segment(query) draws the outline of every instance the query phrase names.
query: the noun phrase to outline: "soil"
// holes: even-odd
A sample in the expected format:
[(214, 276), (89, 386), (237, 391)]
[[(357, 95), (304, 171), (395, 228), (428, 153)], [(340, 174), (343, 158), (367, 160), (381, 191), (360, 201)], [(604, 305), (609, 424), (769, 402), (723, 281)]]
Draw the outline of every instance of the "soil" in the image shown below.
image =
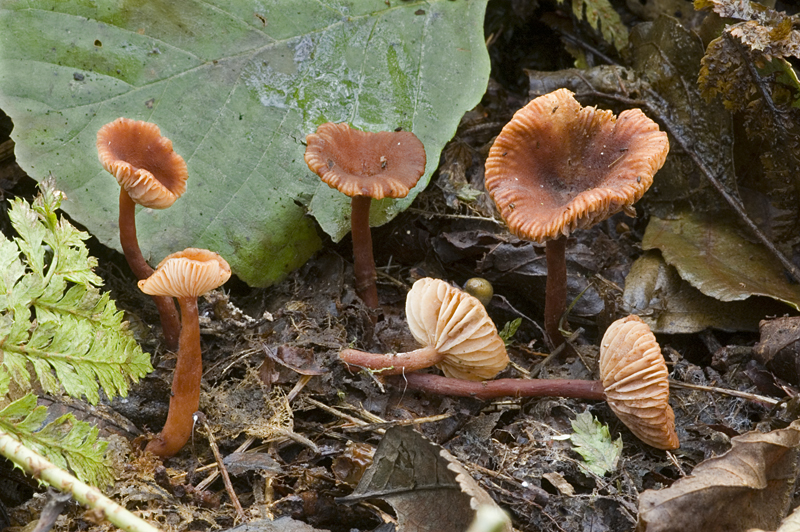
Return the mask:
[[(154, 306), (140, 291), (122, 256), (92, 241), (91, 252), (100, 259), (99, 272), (144, 349), (151, 353), (155, 371), (135, 386), (129, 396), (84, 413), (101, 425), (120, 468), (120, 481), (108, 493), (167, 530), (225, 530), (240, 523), (221, 477), (208, 482), (217, 471), (208, 436), (212, 436), (231, 474), (232, 486), (248, 520), (289, 517), (317, 528), (338, 532), (374, 530), (393, 519), (393, 509), (380, 502), (347, 504), (337, 500), (352, 492), (387, 427), (410, 421), (431, 440), (447, 448), (501, 507), (510, 513), (515, 528), (524, 531), (626, 531), (636, 527), (639, 493), (671, 485), (704, 459), (727, 451), (731, 437), (754, 429), (785, 427), (791, 418), (771, 416), (770, 405), (717, 393), (672, 387), (671, 396), (681, 448), (668, 454), (641, 443), (602, 402), (559, 398), (512, 398), (490, 401), (430, 395), (384, 384), (371, 374), (347, 372), (336, 356), (345, 347), (387, 352), (417, 348), (404, 321), (405, 294), (416, 279), (430, 275), (460, 285), (475, 275), (490, 280), (496, 294), (486, 308), (499, 328), (520, 317), (521, 322), (507, 349), (512, 363), (499, 377), (524, 378), (534, 371), (542, 378), (596, 379), (597, 344), (608, 323), (627, 314), (620, 294), (632, 262), (639, 256), (647, 212), (632, 219), (620, 214), (568, 239), (571, 299), (589, 286), (570, 315), (570, 326), (579, 332), (561, 355), (551, 358), (541, 330), (544, 295), (544, 248), (509, 235), (482, 186), (483, 163), (493, 138), (527, 98), (528, 80), (522, 69), (557, 70), (573, 66), (557, 32), (543, 22), (534, 2), (490, 1), (486, 22), (493, 67), (491, 83), (482, 104), (466, 115), (429, 186), (406, 212), (373, 232), (381, 308), (376, 311), (365, 308), (354, 292), (350, 237), (338, 243), (329, 241), (307, 264), (273, 287), (253, 290), (235, 279), (200, 301), (204, 370), (201, 406), (209, 427), (197, 426), (192, 442), (176, 457), (162, 462), (141, 451), (149, 434), (160, 430), (166, 415), (174, 356), (163, 349)], [(783, 396), (759, 387), (758, 370), (745, 371), (757, 333), (706, 333), (658, 337), (672, 377), (675, 381)], [(571, 442), (559, 437), (571, 433), (576, 414), (589, 411), (624, 443), (618, 468), (602, 477), (586, 472)], [(7, 524), (18, 528), (38, 517), (47, 498), (37, 484), (6, 465), (0, 469), (0, 508), (7, 508)], [(0, 174), (6, 196), (33, 197), (35, 184), (7, 159)], [(56, 522), (56, 530), (109, 530), (73, 503)], [(548, 6), (551, 16), (567, 17), (561, 10)], [(479, 193), (464, 201), (466, 185)], [(52, 399), (60, 408), (81, 409)], [(10, 234), (7, 218), (2, 218), (3, 232)], [(6, 119), (3, 143), (11, 129)]]

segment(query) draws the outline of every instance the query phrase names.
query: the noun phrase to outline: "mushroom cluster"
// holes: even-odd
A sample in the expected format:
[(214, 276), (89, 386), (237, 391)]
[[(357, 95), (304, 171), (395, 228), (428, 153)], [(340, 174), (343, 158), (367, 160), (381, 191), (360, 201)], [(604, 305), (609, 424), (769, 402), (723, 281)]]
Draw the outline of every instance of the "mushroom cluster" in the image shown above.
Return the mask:
[[(177, 362), (173, 377), (172, 392), (167, 420), (162, 432), (148, 444), (146, 449), (162, 457), (170, 457), (177, 453), (189, 439), (192, 428), (192, 415), (198, 410), (202, 364), (197, 297), (223, 284), (232, 275), (228, 263), (217, 254), (207, 250), (191, 248), (168, 256), (154, 269), (147, 263), (138, 244), (135, 217), (136, 204), (153, 209), (168, 209), (186, 190), (188, 171), (183, 157), (174, 152), (172, 142), (161, 135), (159, 127), (149, 122), (119, 118), (103, 126), (97, 133), (97, 149), (102, 166), (116, 178), (120, 186), (119, 207), (120, 243), (127, 261), (139, 281), (140, 289), (152, 297), (159, 311), (167, 349), (177, 352)], [(178, 298), (180, 315), (173, 298)]]

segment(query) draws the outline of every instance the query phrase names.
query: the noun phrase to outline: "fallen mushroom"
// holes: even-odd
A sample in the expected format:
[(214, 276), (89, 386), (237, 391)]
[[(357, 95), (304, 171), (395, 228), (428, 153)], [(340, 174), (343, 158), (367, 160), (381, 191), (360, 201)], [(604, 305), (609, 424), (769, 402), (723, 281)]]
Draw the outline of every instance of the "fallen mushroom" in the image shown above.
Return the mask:
[(316, 132), (306, 137), (307, 146), (305, 154), (306, 164), (328, 185), (351, 197), (351, 230), (353, 245), (356, 292), (369, 308), (378, 308), (376, 274), (369, 221), (371, 199), (396, 198), (406, 197), (425, 171), (426, 157), (424, 146), (413, 133), (404, 131), (374, 133), (352, 129), (345, 123), (326, 123), (319, 126)]
[(486, 400), (502, 397), (532, 397), (555, 396), (606, 401), (622, 422), (644, 443), (660, 449), (675, 449), (680, 445), (675, 429), (673, 412), (668, 402), (669, 396), (668, 375), (666, 365), (657, 342), (649, 327), (636, 316), (629, 316), (613, 322), (602, 338), (599, 363), (601, 380), (597, 381), (586, 380), (530, 379), (501, 379), (483, 382), (473, 382), (427, 374), (410, 373), (392, 381), (396, 386), (439, 394), (467, 397)]
[(407, 319), (412, 336), (425, 347), (408, 353), (386, 354), (375, 354), (352, 349), (342, 350), (339, 358), (348, 365), (378, 371), (382, 375), (404, 374), (435, 365), (449, 377), (471, 380), (490, 380), (506, 367), (508, 359), (504, 344), (482, 304), (474, 297), (438, 279), (424, 278), (415, 282), (407, 297), (406, 308)]
[[(139, 280), (147, 279), (154, 272), (144, 258), (138, 243), (135, 219), (135, 204), (154, 209), (163, 209), (169, 207), (185, 192), (188, 173), (185, 162), (182, 157), (174, 152), (171, 141), (161, 136), (159, 127), (149, 122), (132, 120), (123, 117), (103, 126), (97, 133), (97, 148), (100, 160), (104, 168), (115, 177), (120, 185), (119, 216), (120, 243), (129, 266)], [(159, 311), (163, 332), (168, 349), (173, 350), (178, 348), (180, 329), (179, 317), (174, 302), (169, 298), (154, 296), (153, 299)]]
[(609, 111), (579, 105), (569, 90), (560, 89), (533, 100), (517, 112), (495, 140), (485, 166), (486, 188), (496, 203), (510, 231), (521, 238), (546, 243), (547, 271), (545, 302), (545, 330), (555, 348), (565, 341), (559, 332), (559, 322), (566, 309), (566, 237), (576, 229), (589, 227), (622, 210), (629, 212), (650, 186), (654, 175), (664, 164), (669, 148), (667, 135), (639, 109), (626, 110), (616, 117)]
[(188, 440), (191, 434), (193, 423), (192, 415), (198, 410), (202, 367), (197, 297), (223, 284), (230, 278), (231, 272), (228, 263), (216, 253), (203, 249), (189, 248), (183, 251), (169, 255), (158, 265), (152, 276), (139, 282), (139, 288), (146, 294), (178, 298), (181, 311), (181, 332), (167, 420), (160, 434), (147, 445), (146, 449), (161, 457), (170, 457), (176, 454)]

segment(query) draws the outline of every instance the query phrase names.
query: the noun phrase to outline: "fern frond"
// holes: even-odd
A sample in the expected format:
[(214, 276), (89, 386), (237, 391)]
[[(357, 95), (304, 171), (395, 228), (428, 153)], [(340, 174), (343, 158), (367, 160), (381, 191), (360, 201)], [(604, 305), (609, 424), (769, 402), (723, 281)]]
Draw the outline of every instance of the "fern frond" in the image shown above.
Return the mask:
[(75, 398), (84, 395), (91, 404), (98, 403), (100, 387), (110, 397), (127, 394), (130, 382), (138, 380), (152, 370), (148, 355), (142, 352), (123, 322), (123, 317), (107, 294), (101, 294), (98, 288), (103, 282), (93, 271), (97, 260), (90, 256), (84, 242), (89, 237), (55, 214), (62, 198), (51, 182), (43, 181), (41, 192), (31, 205), (19, 199), (15, 200), (9, 213), (13, 225), (19, 236), (12, 241), (0, 239), (0, 381), (12, 379), (24, 389), (29, 389), (33, 374), (47, 393), (59, 393), (62, 389)]
[(71, 414), (66, 414), (51, 422), (46, 424), (47, 407), (37, 405), (36, 395), (29, 394), (7, 405), (0, 413), (0, 430), (12, 435), (27, 447), (41, 454), (62, 469), (71, 468), (78, 477), (96, 486), (106, 486), (114, 481), (113, 470), (103, 461), (107, 443), (98, 439), (98, 429), (91, 424), (78, 420)]

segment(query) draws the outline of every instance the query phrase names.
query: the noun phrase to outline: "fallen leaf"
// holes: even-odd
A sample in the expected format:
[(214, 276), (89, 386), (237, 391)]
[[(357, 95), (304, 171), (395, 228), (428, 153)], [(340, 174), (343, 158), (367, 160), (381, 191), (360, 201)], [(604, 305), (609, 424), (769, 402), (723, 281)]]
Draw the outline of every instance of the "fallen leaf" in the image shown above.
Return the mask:
[(659, 491), (648, 490), (640, 495), (638, 532), (736, 532), (755, 527), (774, 529), (790, 508), (800, 457), (800, 420), (792, 423), (788, 428), (764, 433), (754, 431), (731, 439), (732, 448), (723, 455), (706, 460), (698, 465), (690, 475)]
[(784, 274), (782, 267), (764, 247), (750, 242), (741, 236), (735, 227), (715, 219), (705, 219), (692, 212), (681, 212), (669, 220), (651, 217), (642, 242), (643, 249), (660, 249), (666, 262), (676, 267), (682, 278), (706, 295), (725, 301), (743, 300), (755, 295), (763, 295), (786, 303), (800, 310), (800, 285), (790, 283)]
[[(782, 521), (780, 527), (774, 532), (800, 532), (800, 507), (798, 507), (786, 518)], [(758, 529), (751, 529), (747, 532), (767, 532), (762, 530)]]
[[(477, 484), (463, 467), (449, 452), (425, 438), (410, 427), (395, 427), (387, 430), (374, 455), (373, 463), (367, 470), (353, 493), (336, 502), (354, 502), (366, 499), (383, 499), (394, 508), (398, 518), (398, 532), (461, 532), (467, 529), (475, 516), (477, 508), (481, 505), (496, 505), (489, 495)], [(507, 521), (502, 530), (511, 532), (511, 525)]]
[(575, 488), (564, 478), (564, 476), (557, 472), (550, 472), (542, 474), (542, 478), (547, 480), (558, 490), (560, 494), (569, 497), (574, 496), (575, 492)]
[(714, 328), (728, 331), (757, 330), (758, 320), (768, 315), (782, 312), (783, 304), (767, 298), (752, 298), (746, 301), (723, 302), (705, 295), (682, 279), (675, 268), (667, 264), (658, 251), (648, 251), (634, 262), (626, 279), (623, 300), (632, 313), (639, 315), (655, 333), (672, 334), (684, 334), (695, 333), (708, 328)]

